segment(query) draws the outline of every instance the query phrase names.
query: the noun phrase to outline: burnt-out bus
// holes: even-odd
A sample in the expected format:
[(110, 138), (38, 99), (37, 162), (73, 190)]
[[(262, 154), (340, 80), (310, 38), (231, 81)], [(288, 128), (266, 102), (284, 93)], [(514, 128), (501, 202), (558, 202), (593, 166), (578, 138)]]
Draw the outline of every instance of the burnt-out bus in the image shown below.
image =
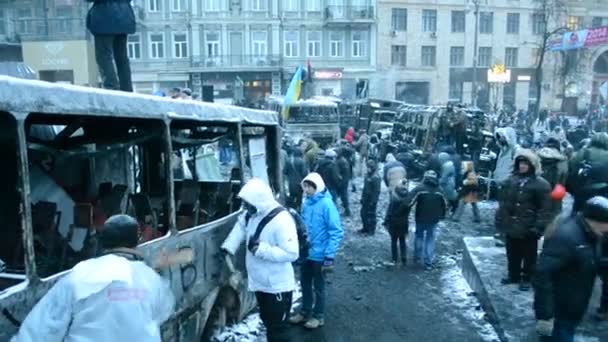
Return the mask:
[[(205, 341), (212, 329), (241, 318), (255, 307), (255, 299), (246, 290), (246, 282), (228, 282), (229, 274), (221, 258), (220, 246), (242, 210), (237, 193), (246, 180), (253, 176), (265, 179), (281, 198), (281, 175), (279, 162), (281, 131), (276, 113), (201, 102), (172, 100), (163, 98), (11, 78), (0, 76), (0, 152), (2, 156), (0, 203), (0, 245), (0, 341), (9, 340), (35, 304), (59, 278), (66, 274), (75, 264), (96, 254), (96, 234), (102, 230), (105, 219), (113, 214), (126, 213), (136, 217), (140, 224), (140, 249), (151, 264), (160, 253), (176, 253), (182, 251), (193, 253), (193, 261), (173, 266), (166, 272), (177, 300), (176, 310), (171, 318), (162, 328), (163, 341)], [(244, 249), (240, 250), (235, 267), (244, 272)]]

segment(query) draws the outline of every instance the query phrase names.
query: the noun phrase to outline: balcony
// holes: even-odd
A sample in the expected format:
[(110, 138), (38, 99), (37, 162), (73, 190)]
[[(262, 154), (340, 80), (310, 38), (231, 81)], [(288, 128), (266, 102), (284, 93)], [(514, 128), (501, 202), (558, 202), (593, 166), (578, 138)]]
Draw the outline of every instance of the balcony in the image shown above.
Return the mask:
[(281, 57), (277, 55), (267, 55), (263, 56), (249, 55), (240, 55), (235, 55), (203, 56), (193, 58), (192, 63), (192, 68), (199, 68), (205, 70), (209, 69), (214, 70), (229, 69), (237, 69), (242, 70), (249, 69), (258, 70), (262, 69), (267, 70), (277, 70), (281, 65)]
[(370, 6), (327, 6), (325, 9), (325, 19), (326, 23), (350, 23), (354, 22), (367, 23), (373, 23), (375, 19), (374, 7)]
[(50, 19), (28, 18), (22, 19), (15, 19), (10, 23), (14, 29), (13, 31), (20, 41), (37, 41), (60, 40), (81, 40), (88, 39), (90, 35), (86, 28), (85, 22), (85, 18), (56, 18)]

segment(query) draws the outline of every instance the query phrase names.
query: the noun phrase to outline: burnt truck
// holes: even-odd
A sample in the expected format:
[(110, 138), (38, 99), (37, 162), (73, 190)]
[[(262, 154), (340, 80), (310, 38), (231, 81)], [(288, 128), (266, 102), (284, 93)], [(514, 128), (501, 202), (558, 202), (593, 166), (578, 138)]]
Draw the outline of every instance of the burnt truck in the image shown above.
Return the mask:
[(285, 105), (283, 97), (270, 97), (267, 101), (269, 109), (278, 113), (281, 115), (284, 134), (296, 142), (302, 139), (313, 139), (321, 146), (327, 146), (337, 141), (340, 137), (340, 113), (338, 109), (338, 103), (329, 99), (320, 97), (303, 100), (298, 100), (295, 104)]
[[(239, 320), (255, 307), (255, 298), (247, 290), (246, 281), (235, 282), (222, 259), (220, 246), (242, 211), (237, 192), (250, 177), (265, 179), (282, 201), (282, 176), (279, 160), (282, 131), (276, 113), (208, 103), (175, 100), (120, 92), (26, 80), (0, 76), (0, 141), (3, 166), (0, 170), (0, 214), (3, 224), (0, 253), (0, 341), (7, 341), (16, 331), (30, 310), (48, 290), (78, 262), (96, 256), (96, 235), (102, 230), (105, 219), (114, 214), (125, 213), (137, 218), (140, 225), (140, 249), (151, 264), (161, 253), (189, 252), (193, 256), (189, 262), (174, 265), (166, 272), (177, 301), (175, 313), (162, 327), (163, 341), (206, 341), (215, 329)], [(243, 247), (236, 257), (233, 267), (245, 273)]]

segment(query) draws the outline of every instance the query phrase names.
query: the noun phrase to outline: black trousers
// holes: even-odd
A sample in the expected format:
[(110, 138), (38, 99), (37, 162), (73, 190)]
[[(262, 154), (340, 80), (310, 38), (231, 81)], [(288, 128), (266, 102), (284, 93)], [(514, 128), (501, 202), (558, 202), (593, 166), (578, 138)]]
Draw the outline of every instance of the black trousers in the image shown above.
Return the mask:
[(407, 257), (407, 253), (406, 236), (405, 234), (395, 234), (391, 233), (391, 248), (392, 260), (396, 263), (399, 259), (399, 253), (402, 261), (406, 261)]
[(375, 233), (377, 222), (376, 212), (377, 210), (377, 204), (375, 203), (373, 204), (363, 204), (360, 211), (363, 227), (363, 231), (371, 234)]
[(349, 194), (349, 183), (345, 183), (347, 184), (341, 184), (339, 189), (338, 192), (338, 197), (339, 195), (341, 201), (344, 208), (345, 214), (350, 215), (350, 211)]
[(133, 91), (132, 85), (130, 64), (127, 52), (127, 34), (119, 35), (94, 35), (96, 60), (102, 80), (104, 89), (120, 90), (129, 92)]
[(506, 247), (508, 262), (508, 274), (510, 278), (516, 281), (521, 281), (529, 282), (533, 273), (537, 258), (537, 246), (538, 240), (535, 236), (522, 238), (513, 238), (506, 236)]
[(263, 323), (267, 330), (267, 338), (268, 342), (286, 342), (290, 341), (288, 334), (288, 319), (292, 303), (292, 292), (286, 292), (278, 294), (273, 294), (261, 292), (256, 292), (256, 297), (260, 310), (260, 316)]

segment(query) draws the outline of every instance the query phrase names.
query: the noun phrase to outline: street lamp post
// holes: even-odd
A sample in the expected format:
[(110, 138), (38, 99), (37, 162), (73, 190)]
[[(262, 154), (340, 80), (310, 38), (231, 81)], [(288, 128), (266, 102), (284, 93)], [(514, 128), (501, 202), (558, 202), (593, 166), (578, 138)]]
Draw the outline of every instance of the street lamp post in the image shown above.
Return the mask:
[(472, 0), (475, 7), (474, 13), (475, 17), (474, 47), (473, 61), (472, 74), (472, 104), (477, 107), (477, 97), (478, 93), (477, 86), (477, 77), (478, 55), (478, 44), (479, 28), (478, 30), (479, 22), (479, 0)]

